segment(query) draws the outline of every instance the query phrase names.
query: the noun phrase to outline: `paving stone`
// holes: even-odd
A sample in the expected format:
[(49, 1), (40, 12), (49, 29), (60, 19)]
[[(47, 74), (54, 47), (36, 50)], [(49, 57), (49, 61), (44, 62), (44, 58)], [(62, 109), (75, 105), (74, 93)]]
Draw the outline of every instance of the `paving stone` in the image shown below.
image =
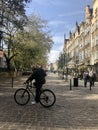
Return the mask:
[(28, 77), (22, 77), (15, 79), (13, 89), (11, 86), (11, 80), (5, 79), (1, 81), (0, 79), (0, 130), (98, 130), (98, 84), (97, 81), (91, 91), (89, 89), (89, 83), (86, 89), (83, 86), (83, 81), (79, 81), (79, 87), (72, 87), (72, 90), (70, 90), (69, 81), (65, 82), (65, 81), (60, 79), (57, 74), (52, 73), (48, 75), (47, 82), (44, 88), (48, 88), (52, 90), (55, 94), (57, 99), (55, 105), (50, 108), (45, 108), (43, 107), (39, 104), (35, 105), (31, 105), (30, 101), (27, 105), (23, 106), (20, 106), (15, 103), (13, 96), (17, 88), (23, 87), (23, 83), (26, 79)]

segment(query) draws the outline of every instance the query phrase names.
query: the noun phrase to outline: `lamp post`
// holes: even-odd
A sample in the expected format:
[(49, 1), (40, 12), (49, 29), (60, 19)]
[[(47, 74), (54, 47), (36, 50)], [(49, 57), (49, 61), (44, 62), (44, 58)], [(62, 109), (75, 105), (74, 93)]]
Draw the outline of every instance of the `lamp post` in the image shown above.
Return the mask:
[[(3, 55), (2, 50), (3, 49), (2, 46), (3, 46), (2, 43), (3, 31), (2, 33), (3, 20), (3, 10), (1, 8), (0, 13), (0, 65), (1, 67), (2, 59), (2, 53)], [(4, 7), (2, 7), (3, 5), (3, 1), (0, 2), (2, 3), (0, 3), (2, 8)]]
[(68, 67), (67, 62), (68, 64), (68, 57), (67, 53), (64, 53), (64, 71), (66, 68), (66, 81), (68, 78)]
[(0, 49), (2, 49), (2, 41), (1, 43), (2, 39), (2, 31), (0, 29)]
[(3, 17), (4, 13), (3, 15), (4, 11), (4, 7), (3, 0), (1, 0), (0, 5), (1, 8), (0, 13), (0, 49), (2, 49), (2, 42), (3, 34), (2, 30), (3, 24)]

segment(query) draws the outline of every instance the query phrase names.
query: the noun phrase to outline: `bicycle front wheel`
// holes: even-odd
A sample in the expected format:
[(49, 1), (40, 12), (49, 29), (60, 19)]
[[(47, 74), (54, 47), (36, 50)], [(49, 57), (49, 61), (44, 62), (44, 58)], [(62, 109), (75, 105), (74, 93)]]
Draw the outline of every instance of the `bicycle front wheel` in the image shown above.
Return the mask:
[(25, 105), (29, 102), (30, 98), (30, 94), (29, 93), (26, 89), (22, 88), (21, 88), (17, 90), (16, 91), (14, 95), (14, 98), (15, 102), (19, 105)]
[(40, 103), (42, 106), (47, 108), (53, 106), (56, 101), (56, 97), (54, 93), (50, 90), (49, 89), (45, 89), (41, 91), (40, 96)]

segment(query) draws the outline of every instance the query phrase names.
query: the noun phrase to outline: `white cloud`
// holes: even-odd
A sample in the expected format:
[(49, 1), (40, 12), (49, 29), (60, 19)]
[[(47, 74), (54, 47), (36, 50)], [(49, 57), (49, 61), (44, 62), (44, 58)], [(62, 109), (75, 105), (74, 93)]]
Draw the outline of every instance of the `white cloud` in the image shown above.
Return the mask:
[(64, 14), (59, 14), (60, 17), (71, 16), (77, 15), (84, 14), (84, 11), (74, 11), (76, 12), (71, 12)]
[(64, 36), (63, 35), (61, 36), (55, 36), (52, 38), (54, 42), (54, 43), (59, 44), (64, 44)]
[(62, 7), (65, 3), (65, 1), (53, 0), (55, 1), (45, 0), (32, 0), (34, 1), (38, 4), (40, 5), (44, 5), (47, 6), (45, 5), (50, 6), (48, 5), (61, 6), (62, 4)]
[(40, 5), (46, 5), (46, 0), (41, 0), (43, 1), (39, 0), (32, 0), (35, 2)]
[(48, 56), (48, 61), (49, 63), (53, 63), (58, 59), (59, 55), (63, 50), (64, 44), (64, 36), (62, 35), (60, 36), (55, 36), (53, 37), (54, 45), (50, 52)]
[(50, 21), (47, 23), (51, 26), (52, 26), (65, 25), (66, 24), (65, 21), (57, 20), (53, 20), (55, 21)]
[(65, 5), (65, 1), (55, 0), (51, 1), (51, 4), (57, 6), (64, 6)]
[(49, 56), (48, 54), (49, 59), (49, 63), (53, 63), (58, 59), (59, 55), (63, 50), (64, 44), (64, 39), (63, 41), (64, 37), (65, 36), (55, 36), (53, 37), (54, 45), (52, 51), (51, 49)]
[(50, 54), (49, 55), (49, 63), (53, 63), (58, 59), (60, 52), (60, 51), (55, 50), (51, 50)]

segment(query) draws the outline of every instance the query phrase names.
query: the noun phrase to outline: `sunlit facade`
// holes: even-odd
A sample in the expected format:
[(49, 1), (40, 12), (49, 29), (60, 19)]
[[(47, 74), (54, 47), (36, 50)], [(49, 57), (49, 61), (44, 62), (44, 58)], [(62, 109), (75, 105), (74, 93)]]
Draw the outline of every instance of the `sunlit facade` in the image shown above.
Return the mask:
[[(75, 30), (72, 34), (70, 31), (69, 35), (69, 39), (67, 43), (67, 45), (66, 43), (66, 39), (63, 41), (65, 41), (64, 45), (64, 53), (68, 53), (72, 59), (68, 64), (69, 66), (69, 68), (77, 67), (78, 69), (81, 68), (89, 66), (92, 66), (96, 71), (97, 73), (98, 71), (98, 66), (97, 68), (98, 64), (98, 0), (94, 0), (92, 1), (93, 3), (93, 8), (90, 8), (90, 7), (88, 4), (85, 8), (85, 21), (84, 21), (79, 24), (76, 21)], [(65, 43), (66, 45), (65, 47)]]
[(92, 53), (91, 64), (94, 65), (98, 72), (97, 64), (98, 66), (98, 0), (94, 0), (93, 3), (93, 15), (91, 23), (92, 26), (91, 31), (91, 38), (92, 42), (90, 43), (92, 43), (91, 47)]

